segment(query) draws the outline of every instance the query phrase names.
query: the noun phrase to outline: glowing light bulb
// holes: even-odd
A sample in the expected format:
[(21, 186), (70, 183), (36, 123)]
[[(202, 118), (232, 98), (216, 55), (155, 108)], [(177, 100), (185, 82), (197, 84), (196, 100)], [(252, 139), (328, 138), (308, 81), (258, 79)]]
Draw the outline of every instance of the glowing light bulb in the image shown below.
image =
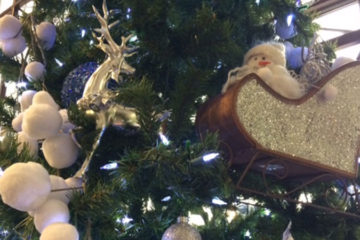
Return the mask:
[(86, 29), (82, 29), (81, 32), (81, 38), (83, 38), (86, 34)]
[(118, 168), (118, 163), (117, 163), (113, 162), (115, 163), (110, 163), (102, 166), (102, 167), (99, 168), (102, 170), (112, 170)]
[(161, 200), (162, 202), (166, 202), (171, 200), (171, 196), (167, 196), (162, 199)]
[(212, 199), (212, 203), (218, 205), (227, 205), (227, 203), (226, 202), (222, 200), (217, 197), (216, 197)]
[(203, 155), (202, 158), (204, 162), (208, 162), (218, 157), (219, 155), (219, 153), (210, 153)]
[(62, 63), (59, 59), (55, 58), (55, 62), (59, 65), (58, 66), (62, 67), (64, 64), (65, 63)]
[(163, 134), (164, 133), (159, 132), (159, 136), (161, 140), (162, 143), (166, 146), (168, 146), (170, 143), (169, 139)]
[(287, 17), (287, 25), (290, 26), (291, 25), (294, 18), (294, 14), (289, 14)]
[(245, 233), (245, 237), (247, 237), (251, 238), (251, 234), (249, 230), (248, 229)]

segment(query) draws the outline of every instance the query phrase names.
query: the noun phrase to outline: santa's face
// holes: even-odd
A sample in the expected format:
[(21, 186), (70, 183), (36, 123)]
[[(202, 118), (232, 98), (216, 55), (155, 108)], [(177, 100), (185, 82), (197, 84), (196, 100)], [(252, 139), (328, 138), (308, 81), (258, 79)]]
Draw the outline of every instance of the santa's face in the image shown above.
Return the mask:
[(268, 66), (271, 62), (267, 56), (263, 54), (259, 54), (252, 56), (248, 61), (247, 63), (249, 67), (256, 69)]

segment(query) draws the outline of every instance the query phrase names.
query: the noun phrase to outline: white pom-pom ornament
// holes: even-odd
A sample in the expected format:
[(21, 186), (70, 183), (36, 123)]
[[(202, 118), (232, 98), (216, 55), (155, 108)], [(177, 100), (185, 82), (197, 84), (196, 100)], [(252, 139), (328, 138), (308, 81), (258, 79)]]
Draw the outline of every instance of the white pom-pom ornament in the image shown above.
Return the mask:
[(26, 46), (26, 42), (24, 37), (20, 35), (15, 38), (4, 40), (2, 42), (1, 47), (4, 54), (5, 55), (9, 57), (11, 57), (16, 56), (16, 55), (21, 53), (25, 50)]
[(65, 179), (65, 181), (67, 185), (69, 188), (74, 188), (71, 190), (69, 190), (68, 195), (69, 193), (68, 197), (71, 198), (74, 192), (82, 192), (82, 189), (83, 183), (81, 178), (74, 177), (70, 177), (70, 178)]
[(59, 109), (59, 108), (58, 104), (57, 104), (49, 93), (45, 91), (40, 91), (36, 93), (33, 98), (33, 104), (46, 104), (51, 106), (57, 110)]
[(49, 199), (39, 208), (35, 211), (34, 216), (34, 223), (35, 227), (40, 233), (48, 226), (54, 223), (66, 223), (69, 221), (70, 217), (69, 210), (66, 204), (61, 201), (54, 199)]
[(22, 128), (25, 133), (30, 137), (36, 139), (42, 139), (56, 135), (59, 131), (62, 125), (62, 120), (61, 116), (56, 109), (51, 106), (47, 104), (33, 104), (30, 108), (25, 111), (23, 121)]
[(0, 179), (0, 194), (2, 199), (4, 203), (18, 210), (23, 211), (31, 211), (36, 209), (40, 207), (46, 200), (49, 194), (51, 189), (50, 178), (48, 173), (42, 165), (38, 163), (32, 162), (25, 163), (16, 163), (12, 165), (5, 170), (3, 175)]
[[(48, 198), (50, 199), (54, 199), (59, 200), (67, 204), (69, 203), (70, 190), (64, 190), (69, 188), (64, 179), (61, 177), (53, 175), (50, 175), (51, 187), (52, 192), (50, 194)], [(57, 190), (62, 190), (60, 191), (55, 191)]]
[(45, 228), (42, 233), (40, 237), (40, 240), (79, 240), (79, 235), (77, 230), (73, 225), (65, 223), (54, 223)]
[(28, 137), (26, 133), (22, 132), (19, 132), (17, 136), (17, 140), (19, 144), (18, 149), (17, 147), (17, 152), (19, 153), (23, 150), (26, 145), (29, 150), (30, 154), (33, 156), (37, 156), (38, 152), (38, 144), (37, 140), (33, 139)]
[(30, 81), (35, 81), (40, 79), (44, 76), (45, 72), (45, 68), (43, 64), (39, 62), (35, 61), (34, 61), (30, 63), (26, 66), (25, 71), (25, 73), (24, 71), (26, 78)]
[(45, 50), (48, 50), (52, 48), (55, 42), (56, 38), (56, 29), (54, 25), (48, 22), (42, 22), (42, 23), (36, 26), (36, 34), (42, 45)]
[(22, 125), (23, 117), (23, 113), (20, 113), (19, 115), (15, 117), (12, 121), (12, 126), (15, 131), (18, 132), (22, 131)]
[(4, 15), (0, 20), (0, 38), (1, 42), (3, 40), (14, 38), (20, 33), (22, 26), (21, 22), (15, 17), (11, 15)]
[(70, 122), (68, 118), (68, 116), (67, 109), (63, 109), (59, 110), (60, 115), (61, 115), (63, 120), (63, 124), (61, 129), (63, 133), (68, 133), (73, 129), (75, 128), (75, 125)]
[(21, 111), (24, 111), (32, 105), (32, 101), (34, 96), (37, 92), (38, 91), (31, 90), (27, 90), (23, 92), (20, 98)]
[(50, 137), (46, 138), (43, 144), (43, 151), (45, 158), (49, 165), (56, 169), (60, 169), (68, 167), (72, 165), (76, 160), (78, 156), (78, 152), (79, 152), (78, 148), (69, 134), (62, 133), (55, 136)]

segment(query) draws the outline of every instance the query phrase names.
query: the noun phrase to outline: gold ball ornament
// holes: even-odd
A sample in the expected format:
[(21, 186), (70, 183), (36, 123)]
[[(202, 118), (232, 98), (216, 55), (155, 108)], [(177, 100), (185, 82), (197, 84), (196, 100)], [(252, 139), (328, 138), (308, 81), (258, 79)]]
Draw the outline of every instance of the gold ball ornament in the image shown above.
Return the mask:
[(190, 240), (201, 240), (201, 236), (197, 230), (188, 224), (188, 218), (186, 217), (178, 217), (177, 222), (177, 223), (170, 226), (164, 233), (161, 239), (162, 240), (185, 240), (183, 239)]

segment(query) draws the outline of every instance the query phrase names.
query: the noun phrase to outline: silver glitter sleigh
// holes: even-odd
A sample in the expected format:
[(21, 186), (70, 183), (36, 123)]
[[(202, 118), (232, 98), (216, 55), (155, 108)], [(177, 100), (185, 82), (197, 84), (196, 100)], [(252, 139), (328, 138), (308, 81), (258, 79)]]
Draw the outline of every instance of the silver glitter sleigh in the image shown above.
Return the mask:
[[(218, 132), (224, 151), (228, 156), (231, 166), (246, 165), (246, 171), (252, 169), (266, 174), (288, 179), (341, 178), (352, 179), (357, 178), (359, 153), (360, 117), (360, 62), (352, 62), (335, 70), (316, 82), (302, 98), (295, 100), (286, 99), (275, 92), (270, 88), (255, 74), (249, 74), (225, 93), (206, 103), (198, 113), (197, 120), (197, 127), (201, 135), (209, 131)], [(317, 96), (326, 84), (331, 84), (339, 90), (336, 98), (329, 102), (321, 102)]]

